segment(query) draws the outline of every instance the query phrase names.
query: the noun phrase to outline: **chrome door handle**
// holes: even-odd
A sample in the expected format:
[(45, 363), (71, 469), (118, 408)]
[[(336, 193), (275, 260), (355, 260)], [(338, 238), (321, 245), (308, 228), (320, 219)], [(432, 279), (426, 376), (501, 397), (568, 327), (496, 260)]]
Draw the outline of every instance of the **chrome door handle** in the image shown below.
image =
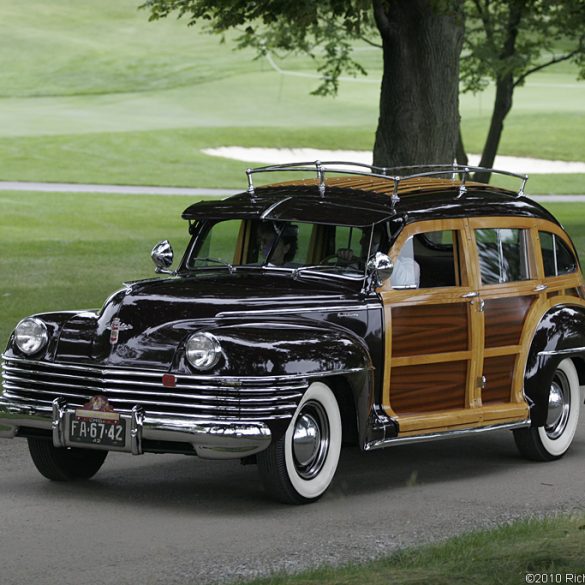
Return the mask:
[(543, 284), (539, 284), (533, 289), (535, 293), (536, 292), (541, 292), (547, 289), (548, 287), (548, 285)]
[(473, 292), (466, 293), (462, 295), (462, 298), (474, 298), (479, 296), (479, 292), (475, 291), (471, 291)]

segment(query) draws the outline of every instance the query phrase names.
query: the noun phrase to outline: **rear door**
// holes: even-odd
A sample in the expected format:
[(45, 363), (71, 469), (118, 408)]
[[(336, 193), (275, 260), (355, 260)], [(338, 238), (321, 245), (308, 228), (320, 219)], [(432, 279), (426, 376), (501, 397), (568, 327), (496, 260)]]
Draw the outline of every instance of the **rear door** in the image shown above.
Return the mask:
[(524, 366), (530, 345), (530, 336), (542, 314), (540, 306), (546, 296), (546, 287), (539, 276), (538, 237), (533, 220), (518, 218), (475, 218), (468, 221), (473, 234), (472, 245), (472, 255), (477, 259), (478, 271), (478, 289), (483, 317), (484, 341), (482, 365), (481, 403), (483, 407), (483, 417), (486, 422), (504, 423), (508, 420), (515, 420), (528, 416), (528, 408), (523, 393)]

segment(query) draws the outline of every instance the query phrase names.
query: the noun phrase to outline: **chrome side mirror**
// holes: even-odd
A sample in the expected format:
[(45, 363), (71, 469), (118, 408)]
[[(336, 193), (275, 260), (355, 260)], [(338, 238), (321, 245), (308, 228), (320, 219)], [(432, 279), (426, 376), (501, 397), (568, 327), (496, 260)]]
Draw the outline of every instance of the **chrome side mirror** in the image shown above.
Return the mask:
[(167, 269), (173, 264), (174, 254), (171, 244), (168, 240), (164, 240), (154, 246), (151, 253), (151, 257), (156, 267), (155, 271), (158, 273), (172, 274), (172, 271)]
[(389, 256), (381, 252), (377, 252), (367, 263), (367, 271), (371, 278), (373, 283), (376, 288), (381, 286), (391, 277), (394, 266)]

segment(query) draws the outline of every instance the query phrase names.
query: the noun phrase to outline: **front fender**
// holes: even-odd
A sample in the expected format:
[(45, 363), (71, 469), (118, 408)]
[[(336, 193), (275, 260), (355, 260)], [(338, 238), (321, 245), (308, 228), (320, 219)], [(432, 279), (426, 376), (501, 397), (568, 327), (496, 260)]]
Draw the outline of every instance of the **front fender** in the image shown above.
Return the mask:
[(207, 328), (209, 332), (216, 336), (221, 344), (223, 356), (214, 373), (229, 376), (313, 376), (323, 374), (353, 373), (373, 369), (369, 353), (363, 341), (349, 331), (327, 324), (318, 326), (277, 322), (227, 325)]
[(532, 426), (543, 426), (546, 421), (550, 387), (555, 370), (560, 362), (567, 357), (578, 357), (583, 358), (585, 354), (585, 307), (578, 305), (557, 305), (549, 310), (542, 318), (534, 333), (526, 365), (524, 385), (524, 393), (530, 404)]
[(42, 313), (34, 314), (29, 317), (40, 318), (46, 325), (49, 339), (48, 344), (33, 356), (26, 356), (16, 347), (13, 341), (14, 335), (14, 330), (10, 335), (5, 352), (8, 357), (31, 357), (34, 359), (46, 359), (51, 361), (54, 359), (57, 348), (58, 342), (64, 326), (72, 319), (76, 317), (83, 318), (87, 321), (95, 320), (98, 311), (90, 309), (83, 311), (66, 311)]
[[(266, 322), (262, 323), (228, 325), (205, 328), (220, 341), (223, 356), (213, 373), (218, 376), (251, 377), (272, 377), (287, 376), (312, 379), (325, 378), (324, 382), (329, 385), (337, 396), (346, 430), (356, 428), (358, 435), (349, 434), (348, 441), (352, 442), (357, 439), (360, 445), (366, 441), (367, 423), (373, 400), (373, 366), (369, 352), (363, 341), (352, 332), (328, 323), (322, 323), (318, 326), (302, 323)], [(288, 420), (284, 424), (270, 423), (274, 438), (280, 437), (288, 425)], [(352, 416), (356, 417), (352, 423)]]

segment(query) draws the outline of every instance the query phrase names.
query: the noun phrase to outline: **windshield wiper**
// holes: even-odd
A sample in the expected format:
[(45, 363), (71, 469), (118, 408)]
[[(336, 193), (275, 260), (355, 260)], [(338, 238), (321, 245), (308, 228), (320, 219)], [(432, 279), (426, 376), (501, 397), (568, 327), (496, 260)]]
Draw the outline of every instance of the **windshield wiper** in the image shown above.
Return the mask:
[[(357, 269), (351, 268), (348, 270), (348, 266), (342, 266), (318, 264), (317, 265), (302, 266), (293, 270), (293, 277), (302, 276), (305, 272), (309, 274), (314, 273), (351, 280), (357, 280), (366, 276)], [(353, 274), (339, 274), (343, 271), (348, 272), (352, 270)]]
[(212, 262), (219, 264), (228, 268), (229, 272), (232, 273), (235, 271), (235, 267), (231, 264), (220, 259), (209, 257), (197, 257), (192, 259), (191, 260), (191, 265), (190, 270), (195, 270), (199, 268), (209, 268), (206, 266), (202, 266), (198, 267), (192, 266), (192, 262), (193, 263), (197, 261)]

